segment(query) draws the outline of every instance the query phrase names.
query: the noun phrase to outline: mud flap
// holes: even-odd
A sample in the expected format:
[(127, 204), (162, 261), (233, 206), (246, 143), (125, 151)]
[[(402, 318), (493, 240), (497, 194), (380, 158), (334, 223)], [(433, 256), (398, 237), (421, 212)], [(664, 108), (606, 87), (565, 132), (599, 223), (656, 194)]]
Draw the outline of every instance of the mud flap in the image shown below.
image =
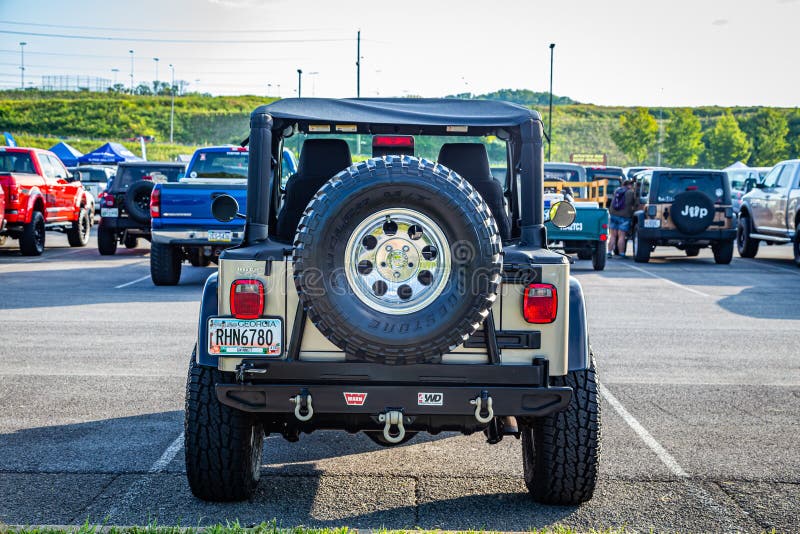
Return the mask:
[(572, 371), (589, 369), (590, 364), (590, 358), (588, 338), (588, 329), (585, 306), (585, 302), (581, 284), (576, 278), (570, 276), (569, 285), (569, 318), (568, 341), (568, 370)]

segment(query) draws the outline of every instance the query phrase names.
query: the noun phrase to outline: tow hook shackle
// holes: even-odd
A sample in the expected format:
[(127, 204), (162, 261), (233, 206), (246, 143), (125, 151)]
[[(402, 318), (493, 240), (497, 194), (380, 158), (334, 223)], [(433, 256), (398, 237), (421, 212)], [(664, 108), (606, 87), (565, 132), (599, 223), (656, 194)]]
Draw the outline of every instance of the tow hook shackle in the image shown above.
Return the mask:
[[(403, 440), (406, 432), (403, 423), (403, 415), (401, 411), (395, 410), (394, 410), (379, 414), (378, 421), (385, 423), (383, 430), (383, 435), (385, 440), (390, 443), (399, 443)], [(392, 427), (396, 427), (395, 433), (392, 433)]]
[[(488, 423), (494, 418), (493, 405), (493, 401), (492, 397), (488, 395), (488, 391), (482, 391), (480, 396), (470, 400), (470, 404), (475, 406), (475, 410), (474, 415), (477, 421), (481, 423)], [(484, 406), (486, 410), (486, 416), (482, 415), (482, 413)]]
[(302, 422), (309, 421), (312, 417), (314, 412), (312, 402), (312, 395), (304, 388), (299, 395), (292, 397), (288, 400), (295, 405), (294, 414), (297, 419)]

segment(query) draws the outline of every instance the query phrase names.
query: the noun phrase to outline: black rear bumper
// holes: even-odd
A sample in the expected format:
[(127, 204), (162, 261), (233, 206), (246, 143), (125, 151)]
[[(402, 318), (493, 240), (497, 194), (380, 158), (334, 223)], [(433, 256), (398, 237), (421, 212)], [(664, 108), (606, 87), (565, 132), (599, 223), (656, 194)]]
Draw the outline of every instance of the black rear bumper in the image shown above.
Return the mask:
[(469, 416), (475, 414), (476, 406), (473, 401), (478, 398), (491, 398), (494, 416), (542, 416), (565, 409), (571, 398), (571, 387), (550, 387), (547, 360), (538, 359), (531, 366), (424, 364), (401, 366), (346, 362), (328, 363), (323, 362), (245, 361), (242, 383), (220, 383), (216, 385), (217, 397), (221, 403), (246, 412), (289, 414), (294, 411), (293, 397), (311, 395), (314, 413), (320, 415), (376, 415), (397, 409), (407, 416)]

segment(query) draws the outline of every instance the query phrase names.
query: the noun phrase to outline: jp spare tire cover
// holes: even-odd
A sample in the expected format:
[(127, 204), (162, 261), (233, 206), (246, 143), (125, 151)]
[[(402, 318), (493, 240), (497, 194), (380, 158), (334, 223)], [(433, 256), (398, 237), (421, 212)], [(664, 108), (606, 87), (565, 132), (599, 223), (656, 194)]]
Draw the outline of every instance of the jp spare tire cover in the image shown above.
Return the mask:
[(495, 300), (501, 278), (502, 246), (496, 223), (481, 196), (454, 171), (429, 161), (409, 156), (389, 156), (367, 160), (344, 170), (327, 182), (310, 202), (299, 224), (294, 243), (294, 282), (310, 318), (324, 336), (346, 353), (348, 360), (379, 362), (389, 364), (437, 363), (442, 355), (462, 344), (482, 324)]
[(150, 220), (150, 197), (155, 184), (148, 180), (142, 180), (131, 184), (127, 190), (125, 196), (125, 206), (131, 218), (140, 223), (149, 224)]
[(714, 219), (715, 211), (713, 202), (708, 196), (699, 191), (688, 191), (676, 195), (670, 209), (670, 216), (678, 230), (688, 235), (693, 235), (698, 234), (706, 230)]

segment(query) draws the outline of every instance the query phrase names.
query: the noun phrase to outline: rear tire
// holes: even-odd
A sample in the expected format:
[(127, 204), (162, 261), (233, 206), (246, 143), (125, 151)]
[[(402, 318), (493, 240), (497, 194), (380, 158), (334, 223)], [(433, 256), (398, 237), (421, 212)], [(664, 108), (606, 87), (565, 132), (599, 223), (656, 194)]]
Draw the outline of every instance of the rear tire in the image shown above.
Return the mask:
[(201, 500), (223, 502), (246, 500), (253, 495), (259, 480), (264, 437), (263, 427), (250, 415), (220, 403), (216, 395), (215, 384), (225, 380), (223, 373), (213, 368), (197, 366), (193, 352), (187, 379), (185, 407), (185, 461), (187, 478), (192, 493)]
[(182, 259), (180, 253), (180, 249), (166, 244), (158, 243), (152, 243), (150, 255), (150, 264), (151, 278), (155, 286), (170, 286), (177, 285), (180, 279)]
[(724, 264), (726, 265), (731, 263), (733, 257), (734, 241), (726, 241), (712, 244), (712, 249), (716, 265), (717, 264)]
[(793, 241), (793, 257), (795, 265), (800, 266), (800, 224), (798, 224), (795, 229), (795, 235)]
[(700, 251), (700, 247), (694, 246), (687, 246), (685, 249), (686, 256), (689, 257), (694, 257), (698, 256)]
[(117, 240), (115, 232), (109, 230), (100, 226), (98, 229), (97, 237), (98, 243), (98, 250), (100, 254), (106, 256), (115, 254), (117, 247)]
[(751, 225), (749, 217), (743, 216), (739, 218), (737, 229), (737, 235), (736, 239), (739, 256), (743, 258), (754, 258), (757, 254), (759, 246), (759, 241), (750, 237), (751, 231)]
[(598, 241), (595, 246), (595, 250), (592, 256), (592, 266), (595, 271), (600, 271), (604, 270), (606, 263), (607, 254), (606, 249), (606, 243), (602, 241)]
[(45, 221), (41, 211), (33, 211), (31, 218), (31, 222), (24, 225), (22, 233), (19, 239), (19, 244), (22, 255), (27, 256), (38, 256), (43, 253), (45, 246)]
[(633, 241), (634, 259), (636, 263), (648, 263), (650, 258), (651, 246), (649, 241), (641, 238), (638, 227), (639, 226), (634, 226)]
[(207, 267), (210, 263), (210, 258), (204, 255), (202, 248), (196, 248), (188, 251), (189, 261), (192, 266), (197, 267)]
[(91, 229), (91, 217), (89, 211), (85, 208), (81, 208), (79, 215), (77, 220), (72, 222), (71, 226), (67, 231), (67, 235), (68, 241), (71, 247), (83, 247), (87, 245), (89, 241)]
[(135, 249), (138, 245), (138, 238), (134, 235), (130, 235), (126, 234), (126, 235), (123, 242), (126, 249)]
[(589, 369), (570, 372), (562, 377), (556, 377), (550, 381), (556, 386), (570, 386), (574, 390), (568, 408), (564, 411), (534, 420), (532, 426), (521, 428), (522, 440), (523, 464), (525, 483), (534, 500), (543, 504), (558, 505), (576, 505), (591, 499), (597, 482), (600, 445), (600, 410), (595, 365), (592, 357)]

